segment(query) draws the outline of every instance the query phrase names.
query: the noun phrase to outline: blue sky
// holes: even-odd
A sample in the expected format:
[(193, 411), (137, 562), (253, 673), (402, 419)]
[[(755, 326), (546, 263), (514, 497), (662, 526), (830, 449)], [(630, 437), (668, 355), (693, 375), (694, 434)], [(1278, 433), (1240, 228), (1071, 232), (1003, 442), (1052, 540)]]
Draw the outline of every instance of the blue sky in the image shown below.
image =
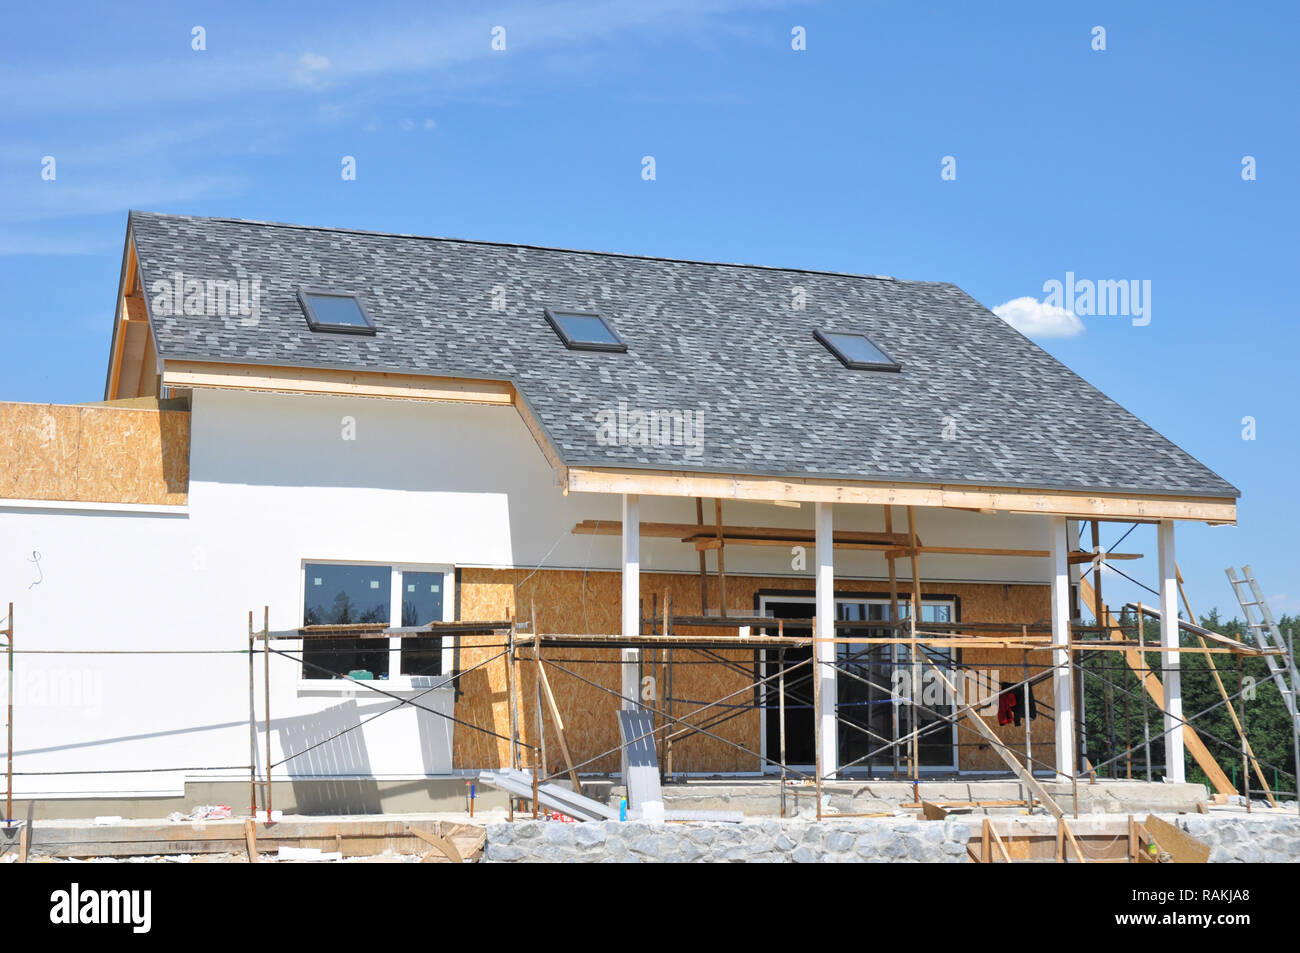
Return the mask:
[[(0, 276), (9, 292), (3, 315), (3, 400), (71, 402), (101, 398), (127, 208), (215, 215), (954, 281), (990, 308), (1027, 296), (1042, 300), (1048, 279), (1151, 281), (1150, 323), (1139, 327), (1127, 316), (1080, 316), (1075, 335), (1035, 338), (1052, 354), (1244, 490), (1238, 527), (1181, 526), (1178, 554), (1196, 610), (1235, 608), (1222, 568), (1251, 562), (1278, 611), (1300, 611), (1295, 472), (1296, 260), (1297, 61), (1291, 46), (1300, 18), (1294, 4), (946, 3), (538, 2), (511, 4), (136, 4), (99, 9), (59, 3), (7, 7), (0, 55)], [(1154, 531), (1142, 527), (1122, 547), (1154, 553)], [(356, 181), (341, 180), (341, 156), (356, 157)], [(1153, 583), (1152, 560), (1123, 567)], [(1107, 601), (1139, 593), (1113, 580)], [(1243, 156), (1255, 157), (1257, 179), (1242, 180)], [(506, 50), (491, 49), (493, 27), (505, 27)], [(956, 179), (941, 179), (943, 156), (956, 159)], [(644, 155), (655, 157), (656, 180), (641, 178)], [(42, 180), (42, 157), (54, 156), (56, 179)], [(793, 27), (806, 30), (806, 50), (792, 50)], [(192, 50), (193, 27), (204, 27), (206, 50)], [(1093, 27), (1105, 27), (1106, 50), (1093, 50)], [(1241, 439), (1245, 416), (1255, 418), (1256, 440)]]

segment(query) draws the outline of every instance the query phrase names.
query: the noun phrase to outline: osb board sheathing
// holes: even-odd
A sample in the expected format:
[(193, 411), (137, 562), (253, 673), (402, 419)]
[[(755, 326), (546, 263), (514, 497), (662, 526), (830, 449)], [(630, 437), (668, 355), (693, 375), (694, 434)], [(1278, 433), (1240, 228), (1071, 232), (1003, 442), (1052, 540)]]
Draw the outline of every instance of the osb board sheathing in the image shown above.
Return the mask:
[[(501, 619), (512, 613), (526, 621), (535, 611), (538, 629), (543, 633), (616, 634), (620, 631), (621, 579), (617, 572), (465, 569), (461, 573), (460, 615), (463, 620)], [(617, 692), (621, 683), (617, 650), (549, 647), (545, 656), (569, 671), (546, 669), (565, 727), (566, 740), (575, 763), (602, 756), (578, 769), (583, 772), (617, 772), (617, 698), (580, 680), (577, 675)], [(751, 709), (708, 730), (755, 753), (749, 754), (714, 738), (696, 734), (673, 742), (673, 770), (691, 772), (751, 772), (760, 770), (760, 713)], [(1050, 598), (1046, 586), (922, 583), (922, 594), (957, 596), (964, 621), (1029, 622), (1047, 618)], [(677, 649), (673, 658), (673, 714), (677, 717), (743, 688), (755, 678), (753, 652), (721, 652), (743, 669), (745, 674), (719, 664), (683, 664), (705, 661), (701, 653)], [(461, 677), (456, 717), (509, 737), (510, 721), (505, 659), (497, 659)], [(666, 593), (678, 614), (697, 614), (700, 606), (698, 575), (641, 573), (641, 591), (647, 613), (656, 598), (661, 612)], [(509, 764), (509, 742), (458, 724), (454, 736), (454, 763), (457, 768), (486, 768)], [(813, 582), (788, 578), (728, 576), (728, 607), (733, 614), (753, 612), (759, 590), (812, 595)], [(521, 651), (517, 715), (524, 741), (532, 745), (537, 736), (536, 662)], [(972, 731), (959, 731), (959, 741), (981, 746), (960, 748), (963, 769), (1006, 771), (997, 754)], [(1006, 682), (1020, 679), (1021, 651), (966, 650), (965, 661), (996, 664)], [(503, 650), (491, 636), (461, 638), (460, 670), (464, 672)], [(1034, 758), (1052, 763), (1052, 723), (1042, 716), (1031, 723)], [(656, 707), (664, 706), (663, 652), (643, 650), (642, 672), (655, 677)], [(543, 698), (548, 774), (563, 770), (562, 758), (550, 713)], [(1015, 751), (1023, 749), (1023, 727), (998, 728), (995, 714), (986, 720)], [(717, 707), (688, 719), (701, 726), (718, 715), (734, 714), (736, 709)], [(839, 582), (837, 589), (876, 593), (882, 588), (878, 583)], [(1047, 653), (1029, 653), (1031, 673), (1047, 664)], [(1043, 705), (1051, 701), (1051, 681), (1037, 687), (1036, 697)], [(751, 689), (726, 700), (727, 705), (753, 703)], [(717, 634), (718, 630), (678, 629), (681, 634)], [(710, 580), (710, 605), (717, 606), (716, 581)], [(661, 760), (665, 757), (661, 735), (657, 740)]]
[(177, 410), (129, 409), (114, 407), (0, 403), (0, 449), (5, 459), (0, 471), (0, 498), (59, 501), (182, 505), (187, 501), (189, 469), (190, 413)]

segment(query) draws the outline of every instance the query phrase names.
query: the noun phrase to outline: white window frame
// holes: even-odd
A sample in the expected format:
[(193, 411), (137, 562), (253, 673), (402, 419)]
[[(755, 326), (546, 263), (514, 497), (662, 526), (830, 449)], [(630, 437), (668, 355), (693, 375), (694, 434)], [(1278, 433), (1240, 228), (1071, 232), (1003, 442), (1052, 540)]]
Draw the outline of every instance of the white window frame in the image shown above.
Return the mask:
[[(386, 568), (390, 570), (390, 626), (400, 626), (404, 574), (408, 572), (437, 573), (442, 574), (442, 622), (455, 621), (455, 568), (449, 565), (368, 560), (303, 558), (300, 563), (299, 624), (301, 624), (307, 586), (306, 570), (307, 564), (351, 566), (370, 566)], [(451, 676), (455, 655), (455, 636), (443, 637), (441, 666), (443, 674), (436, 676), (420, 676), (400, 675), (402, 637), (389, 638), (389, 678), (375, 681), (376, 686), (391, 692), (418, 692), (430, 689), (451, 690)], [(337, 677), (309, 676), (300, 665), (298, 685), (300, 691), (355, 695), (374, 694), (367, 689), (351, 681)], [(299, 642), (299, 655), (302, 655), (303, 642)]]
[[(815, 595), (764, 593), (760, 595), (759, 614), (766, 616), (768, 604), (774, 602), (815, 603)], [(920, 768), (921, 773), (960, 773), (960, 753), (957, 744), (957, 725), (952, 724), (952, 743), (953, 759), (950, 765), (927, 765)], [(858, 604), (890, 606), (891, 601), (889, 597), (837, 596), (834, 600), (837, 606), (841, 604)], [(951, 620), (957, 622), (957, 600), (953, 598), (935, 598), (922, 595), (922, 605), (944, 605), (949, 607)], [(760, 739), (763, 759), (769, 758), (767, 747), (767, 718), (771, 713), (764, 708), (761, 712)], [(761, 672), (763, 678), (775, 673), (775, 669), (769, 672), (767, 654), (769, 650), (763, 649), (761, 653)], [(905, 619), (910, 609), (910, 600), (900, 595), (899, 604), (900, 616)], [(764, 774), (779, 773), (780, 768), (763, 760), (762, 765)], [(814, 765), (791, 764), (787, 766), (803, 771), (813, 771)], [(865, 766), (855, 766), (851, 772), (866, 771)], [(838, 685), (840, 672), (837, 667), (835, 675)]]

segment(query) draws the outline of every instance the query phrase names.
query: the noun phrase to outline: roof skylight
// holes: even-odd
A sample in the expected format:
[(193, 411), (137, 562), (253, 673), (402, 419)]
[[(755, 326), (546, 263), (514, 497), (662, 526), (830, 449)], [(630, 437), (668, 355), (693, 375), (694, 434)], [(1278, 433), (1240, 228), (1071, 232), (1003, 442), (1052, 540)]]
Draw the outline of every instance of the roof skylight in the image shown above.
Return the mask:
[(577, 350), (625, 352), (628, 346), (620, 339), (610, 323), (599, 313), (565, 312), (545, 309), (546, 318), (567, 348)]
[(318, 331), (370, 335), (376, 334), (376, 330), (357, 295), (345, 292), (303, 290), (298, 291), (298, 298), (311, 330)]
[(901, 370), (901, 366), (865, 335), (860, 333), (824, 331), (818, 329), (813, 332), (815, 338), (832, 352), (847, 368), (895, 371)]

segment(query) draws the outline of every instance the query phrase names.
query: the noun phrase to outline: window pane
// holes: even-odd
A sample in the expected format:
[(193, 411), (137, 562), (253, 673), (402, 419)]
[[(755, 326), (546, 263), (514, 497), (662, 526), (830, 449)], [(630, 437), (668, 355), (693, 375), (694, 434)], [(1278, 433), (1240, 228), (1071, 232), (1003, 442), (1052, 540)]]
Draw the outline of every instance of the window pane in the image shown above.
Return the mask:
[(555, 317), (572, 340), (577, 343), (591, 343), (614, 344), (620, 343), (618, 338), (612, 334), (601, 319), (593, 315), (586, 315), (563, 313), (555, 313)]
[[(402, 576), (402, 606), (401, 625), (416, 626), (443, 620), (443, 572), (404, 572)], [(442, 638), (438, 635), (429, 637), (405, 638), (401, 639), (401, 675), (441, 675)]]
[[(389, 567), (307, 564), (303, 619), (305, 625), (340, 625), (364, 623), (390, 624), (391, 571)], [(331, 678), (357, 671), (369, 673), (372, 678), (388, 678), (388, 640), (382, 639), (333, 639), (304, 641), (304, 678)]]
[(365, 328), (369, 326), (356, 299), (350, 296), (304, 293), (304, 297), (309, 305), (317, 323), (323, 325)]
[(826, 337), (851, 361), (860, 363), (881, 364), (891, 365), (895, 363), (864, 336), (859, 335), (832, 333), (827, 333)]

